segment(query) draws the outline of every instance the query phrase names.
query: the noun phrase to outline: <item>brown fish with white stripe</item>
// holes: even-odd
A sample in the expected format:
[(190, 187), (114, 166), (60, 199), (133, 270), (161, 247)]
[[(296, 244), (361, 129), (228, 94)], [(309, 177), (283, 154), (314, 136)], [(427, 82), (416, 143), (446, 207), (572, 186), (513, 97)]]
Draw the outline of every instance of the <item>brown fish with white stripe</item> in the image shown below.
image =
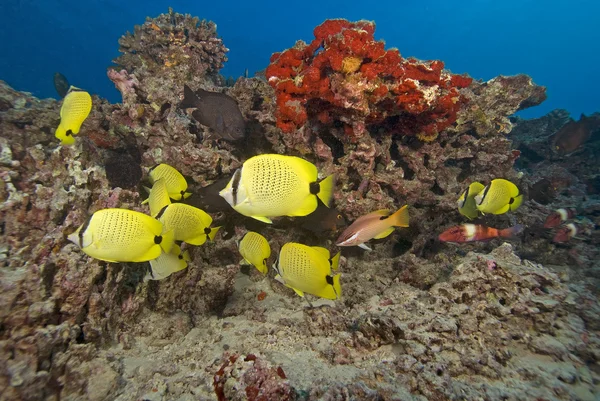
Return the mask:
[(407, 208), (407, 204), (393, 214), (388, 210), (378, 210), (370, 213), (359, 218), (344, 231), (336, 241), (336, 246), (358, 246), (366, 250), (372, 250), (364, 243), (372, 239), (379, 239), (387, 237), (393, 232), (395, 227), (409, 227), (409, 214)]

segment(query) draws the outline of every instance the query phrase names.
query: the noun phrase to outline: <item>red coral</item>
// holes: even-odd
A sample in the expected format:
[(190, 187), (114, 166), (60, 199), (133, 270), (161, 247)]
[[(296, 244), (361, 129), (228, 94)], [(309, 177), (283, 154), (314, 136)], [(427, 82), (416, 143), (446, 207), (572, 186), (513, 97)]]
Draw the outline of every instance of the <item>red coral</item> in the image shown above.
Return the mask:
[(368, 21), (351, 22), (342, 19), (327, 20), (313, 30), (315, 38), (309, 45), (299, 40), (294, 47), (272, 55), (271, 62), (266, 71), (270, 85), (275, 89), (277, 98), (277, 124), (286, 134), (295, 131), (309, 121), (327, 125), (342, 123), (346, 134), (351, 141), (358, 141), (371, 125), (384, 125), (398, 133), (408, 135), (417, 134), (421, 139), (429, 140), (456, 121), (456, 114), (466, 100), (458, 90), (469, 85), (473, 79), (466, 76), (455, 75), (445, 71), (443, 61), (421, 61), (414, 59), (403, 59), (397, 49), (385, 50), (384, 43), (374, 39), (375, 23)]

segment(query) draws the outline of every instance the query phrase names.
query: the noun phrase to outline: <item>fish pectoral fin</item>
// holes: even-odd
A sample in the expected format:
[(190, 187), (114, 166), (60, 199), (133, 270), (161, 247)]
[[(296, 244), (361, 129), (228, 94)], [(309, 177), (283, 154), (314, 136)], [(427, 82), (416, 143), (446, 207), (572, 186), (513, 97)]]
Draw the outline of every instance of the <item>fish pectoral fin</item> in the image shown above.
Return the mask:
[(361, 248), (367, 251), (372, 251), (372, 249), (368, 247), (368, 246), (363, 243), (359, 244), (358, 246)]
[(301, 297), (304, 297), (304, 293), (301, 291), (295, 288), (288, 285), (285, 285), (288, 287), (293, 289), (296, 293), (297, 294)]
[(384, 238), (388, 236), (394, 231), (394, 227), (390, 227), (388, 228), (379, 234), (374, 237), (374, 239), (380, 239)]
[(272, 224), (272, 220), (269, 219), (269, 218), (262, 216), (249, 216), (255, 219), (268, 224)]
[(245, 266), (250, 265), (251, 265), (251, 263), (245, 259), (244, 258), (239, 261), (239, 265)]
[(226, 127), (223, 115), (218, 115), (216, 119), (216, 123), (215, 130), (220, 133), (225, 133), (226, 131)]

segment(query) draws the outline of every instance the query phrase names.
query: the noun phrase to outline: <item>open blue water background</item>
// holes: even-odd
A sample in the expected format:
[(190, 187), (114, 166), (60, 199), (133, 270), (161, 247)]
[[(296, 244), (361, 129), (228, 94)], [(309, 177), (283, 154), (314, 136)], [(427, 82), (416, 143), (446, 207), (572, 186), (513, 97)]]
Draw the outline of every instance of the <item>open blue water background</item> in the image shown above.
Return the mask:
[(291, 47), (297, 39), (312, 40), (312, 29), (326, 18), (368, 19), (377, 22), (376, 38), (385, 40), (388, 47), (398, 47), (402, 55), (426, 59), (441, 59), (452, 72), (468, 73), (475, 78), (486, 80), (500, 74), (525, 73), (531, 75), (536, 83), (547, 86), (549, 99), (541, 105), (521, 113), (525, 117), (540, 116), (555, 108), (566, 108), (575, 116), (600, 110), (598, 68), (600, 64), (600, 30), (595, 27), (600, 13), (600, 0), (488, 0), (370, 1), (306, 0), (298, 2), (268, 1), (209, 1), (93, 0), (77, 1), (1, 0), (0, 5), (0, 78), (19, 90), (29, 91), (39, 97), (56, 97), (52, 79), (55, 70), (64, 73), (71, 83), (116, 102), (120, 101), (120, 95), (106, 76), (106, 69), (118, 54), (118, 38), (136, 24), (142, 24), (147, 16), (155, 16), (173, 7), (174, 11), (212, 20), (218, 24), (218, 31), (229, 50), (229, 61), (221, 73), (226, 76), (241, 76), (247, 67), (251, 74), (266, 67), (271, 53)]

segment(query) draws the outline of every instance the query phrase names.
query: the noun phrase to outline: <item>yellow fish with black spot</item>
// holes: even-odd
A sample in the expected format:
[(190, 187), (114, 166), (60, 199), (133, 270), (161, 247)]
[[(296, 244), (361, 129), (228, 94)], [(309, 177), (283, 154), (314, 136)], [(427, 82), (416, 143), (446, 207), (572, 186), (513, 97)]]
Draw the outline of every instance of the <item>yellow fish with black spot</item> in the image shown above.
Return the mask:
[(275, 154), (265, 154), (251, 157), (236, 172), (228, 184), (219, 194), (239, 213), (266, 223), (272, 223), (269, 217), (290, 216), (305, 216), (313, 212), (318, 207), (317, 196), (327, 207), (331, 206), (334, 183), (332, 174), (318, 183), (318, 172), (316, 166), (302, 158)]
[(523, 200), (523, 196), (516, 185), (509, 181), (504, 179), (494, 179), (481, 191), (475, 196), (476, 207), (481, 213), (498, 214), (502, 214), (507, 212), (516, 210), (521, 204)]
[(240, 263), (250, 264), (256, 267), (261, 273), (266, 274), (268, 271), (267, 261), (271, 254), (270, 246), (265, 237), (255, 232), (250, 231), (245, 234), (239, 244), (239, 251), (244, 259)]
[(479, 212), (476, 205), (475, 197), (485, 188), (484, 185), (478, 182), (472, 182), (467, 188), (461, 195), (457, 201), (458, 205), (458, 209), (460, 213), (470, 219), (473, 219), (479, 216)]
[(304, 296), (305, 293), (328, 299), (337, 299), (341, 297), (341, 293), (340, 274), (333, 275), (333, 271), (337, 270), (339, 262), (340, 251), (331, 259), (330, 253), (327, 249), (320, 247), (311, 247), (297, 243), (286, 243), (281, 249), (277, 263), (273, 267), (277, 272), (275, 279), (288, 287), (293, 289), (299, 296)]
[(170, 253), (162, 252), (160, 256), (154, 260), (150, 260), (151, 271), (145, 276), (145, 281), (150, 280), (160, 280), (165, 278), (178, 271), (185, 269), (188, 265), (188, 263), (191, 259), (188, 251), (186, 250), (182, 252), (180, 247), (176, 244), (174, 244)]
[(163, 208), (171, 203), (170, 198), (165, 182), (165, 178), (161, 178), (155, 181), (151, 189), (145, 187), (149, 194), (148, 198), (142, 202), (142, 204), (149, 203), (150, 215), (155, 217)]
[(174, 203), (166, 206), (158, 213), (156, 217), (166, 228), (173, 231), (175, 240), (185, 242), (191, 245), (203, 245), (207, 239), (213, 240), (217, 233), (220, 227), (211, 228), (212, 221), (212, 217), (202, 210), (186, 204), (180, 203)]
[(63, 101), (60, 112), (61, 121), (55, 132), (55, 136), (60, 140), (62, 145), (71, 145), (75, 141), (73, 136), (79, 133), (81, 126), (89, 114), (92, 108), (92, 99), (89, 93), (81, 89), (71, 86)]
[(188, 185), (186, 179), (180, 172), (170, 165), (162, 163), (157, 165), (150, 169), (149, 174), (150, 181), (153, 185), (158, 180), (163, 178), (170, 198), (178, 201), (189, 197), (192, 193), (186, 192)]
[(157, 219), (139, 212), (125, 209), (112, 208), (97, 211), (81, 226), (67, 238), (79, 246), (83, 252), (94, 258), (110, 262), (143, 262), (158, 258), (162, 252), (170, 252), (174, 244), (174, 232), (168, 229)]

